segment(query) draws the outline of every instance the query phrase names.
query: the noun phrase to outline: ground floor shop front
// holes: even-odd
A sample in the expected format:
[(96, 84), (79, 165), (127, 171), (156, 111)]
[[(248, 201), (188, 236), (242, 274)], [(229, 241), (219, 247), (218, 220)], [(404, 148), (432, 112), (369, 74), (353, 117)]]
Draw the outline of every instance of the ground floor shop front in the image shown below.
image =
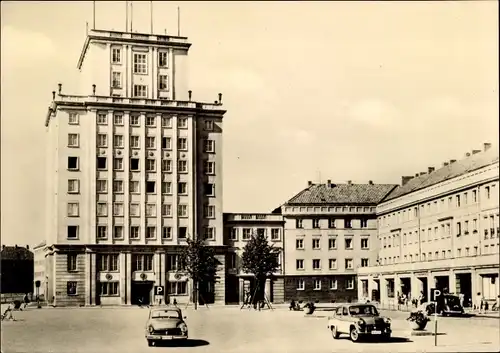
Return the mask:
[(284, 303), (284, 276), (274, 276), (265, 280), (263, 288), (258, 288), (259, 286), (253, 276), (249, 275), (236, 275), (228, 273), (226, 277), (226, 304), (236, 304), (240, 305), (250, 298), (257, 298), (259, 293), (263, 291), (265, 298), (261, 298), (275, 304), (279, 304)]
[(406, 269), (401, 266), (397, 269), (394, 265), (373, 267), (365, 270), (358, 274), (358, 296), (360, 300), (366, 299), (379, 302), (384, 307), (396, 307), (402, 294), (411, 303), (411, 299), (420, 299), (425, 302), (432, 299), (432, 289), (438, 289), (442, 292), (452, 293), (457, 295), (462, 294), (464, 298), (463, 302), (465, 307), (473, 305), (478, 293), (489, 302), (494, 302), (500, 292), (498, 257), (494, 255), (485, 255), (480, 259), (469, 258), (469, 261), (450, 261), (446, 263), (436, 264), (442, 266), (428, 266), (433, 262), (426, 262), (424, 266), (411, 264)]

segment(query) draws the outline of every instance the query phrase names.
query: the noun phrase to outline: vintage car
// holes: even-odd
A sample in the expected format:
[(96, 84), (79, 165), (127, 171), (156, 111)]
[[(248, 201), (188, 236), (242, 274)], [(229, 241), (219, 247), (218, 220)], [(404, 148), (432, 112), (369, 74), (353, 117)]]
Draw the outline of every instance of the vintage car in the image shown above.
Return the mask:
[(465, 309), (461, 306), (459, 297), (455, 295), (449, 294), (445, 294), (440, 296), (437, 301), (426, 302), (422, 304), (419, 309), (427, 313), (428, 316), (432, 315), (436, 313), (443, 316), (460, 316), (465, 314)]
[(183, 317), (181, 309), (174, 307), (165, 307), (159, 308), (157, 307), (150, 310), (148, 320), (145, 329), (145, 335), (149, 346), (153, 346), (156, 341), (176, 339), (188, 339), (188, 328), (185, 322), (186, 316)]
[(376, 307), (370, 304), (348, 304), (346, 305), (342, 305), (336, 308), (334, 315), (328, 318), (328, 328), (331, 332), (334, 339), (339, 338), (340, 334), (348, 334), (353, 342), (357, 342), (364, 336), (375, 336), (386, 339), (389, 339), (391, 335), (391, 323), (389, 318), (380, 316)]

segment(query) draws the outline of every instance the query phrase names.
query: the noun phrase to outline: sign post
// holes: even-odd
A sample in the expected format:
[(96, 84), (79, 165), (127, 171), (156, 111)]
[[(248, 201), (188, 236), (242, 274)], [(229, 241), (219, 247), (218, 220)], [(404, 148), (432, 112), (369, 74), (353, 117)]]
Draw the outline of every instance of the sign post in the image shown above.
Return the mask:
[(159, 302), (159, 305), (163, 304), (162, 303), (162, 299), (164, 295), (164, 286), (155, 286), (154, 289), (155, 294), (157, 302)]
[(441, 296), (441, 291), (437, 289), (434, 289), (433, 292), (433, 298), (435, 302), (434, 321), (434, 334), (435, 339), (434, 341), (436, 347), (437, 345), (437, 311), (438, 301), (438, 297)]

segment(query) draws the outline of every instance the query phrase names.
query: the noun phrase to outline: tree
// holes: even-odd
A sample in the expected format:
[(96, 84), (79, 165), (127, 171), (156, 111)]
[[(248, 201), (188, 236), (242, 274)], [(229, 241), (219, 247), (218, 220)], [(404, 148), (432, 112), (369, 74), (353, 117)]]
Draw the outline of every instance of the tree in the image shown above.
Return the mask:
[(244, 248), (242, 256), (242, 267), (243, 271), (254, 276), (255, 282), (258, 289), (253, 296), (252, 300), (254, 305), (260, 300), (264, 299), (265, 286), (265, 282), (267, 278), (272, 276), (279, 268), (278, 257), (281, 249), (273, 246), (275, 245), (269, 243), (267, 236), (263, 233), (257, 233), (257, 235), (252, 234), (250, 239)]
[(212, 247), (206, 246), (204, 240), (198, 237), (194, 238), (196, 239), (187, 238), (187, 246), (182, 251), (179, 258), (179, 272), (185, 273), (193, 281), (193, 301), (195, 305), (195, 310), (197, 309), (198, 299), (198, 292), (200, 283), (214, 282), (216, 276), (217, 268), (220, 263), (216, 258), (214, 249)]

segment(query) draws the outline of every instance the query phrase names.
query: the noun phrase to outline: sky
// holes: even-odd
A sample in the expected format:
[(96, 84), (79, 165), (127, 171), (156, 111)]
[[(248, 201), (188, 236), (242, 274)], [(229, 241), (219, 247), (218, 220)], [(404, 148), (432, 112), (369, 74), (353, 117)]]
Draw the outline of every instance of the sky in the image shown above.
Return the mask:
[[(223, 206), (225, 212), (269, 212), (306, 187), (308, 181), (342, 183), (351, 180), (355, 183), (401, 183), (401, 175), (412, 175), (452, 159), (462, 159), (467, 151), (481, 148), (484, 142), (498, 143), (498, 5), (496, 1), (447, 2), (162, 2), (154, 1), (153, 31), (175, 35), (177, 31), (177, 5), (181, 10), (181, 35), (188, 36), (192, 46), (189, 53), (189, 84), (195, 100), (213, 102), (222, 91), (225, 110), (223, 146), (224, 193)], [(45, 135), (44, 118), (53, 92), (60, 81), (66, 93), (81, 94), (76, 66), (84, 42), (87, 22), (92, 26), (92, 2), (17, 2), (1, 1), (1, 244), (34, 245), (44, 238)], [(96, 6), (96, 28), (125, 30), (125, 1), (105, 2), (97, 1)], [(134, 1), (134, 31), (150, 31), (149, 2)]]

